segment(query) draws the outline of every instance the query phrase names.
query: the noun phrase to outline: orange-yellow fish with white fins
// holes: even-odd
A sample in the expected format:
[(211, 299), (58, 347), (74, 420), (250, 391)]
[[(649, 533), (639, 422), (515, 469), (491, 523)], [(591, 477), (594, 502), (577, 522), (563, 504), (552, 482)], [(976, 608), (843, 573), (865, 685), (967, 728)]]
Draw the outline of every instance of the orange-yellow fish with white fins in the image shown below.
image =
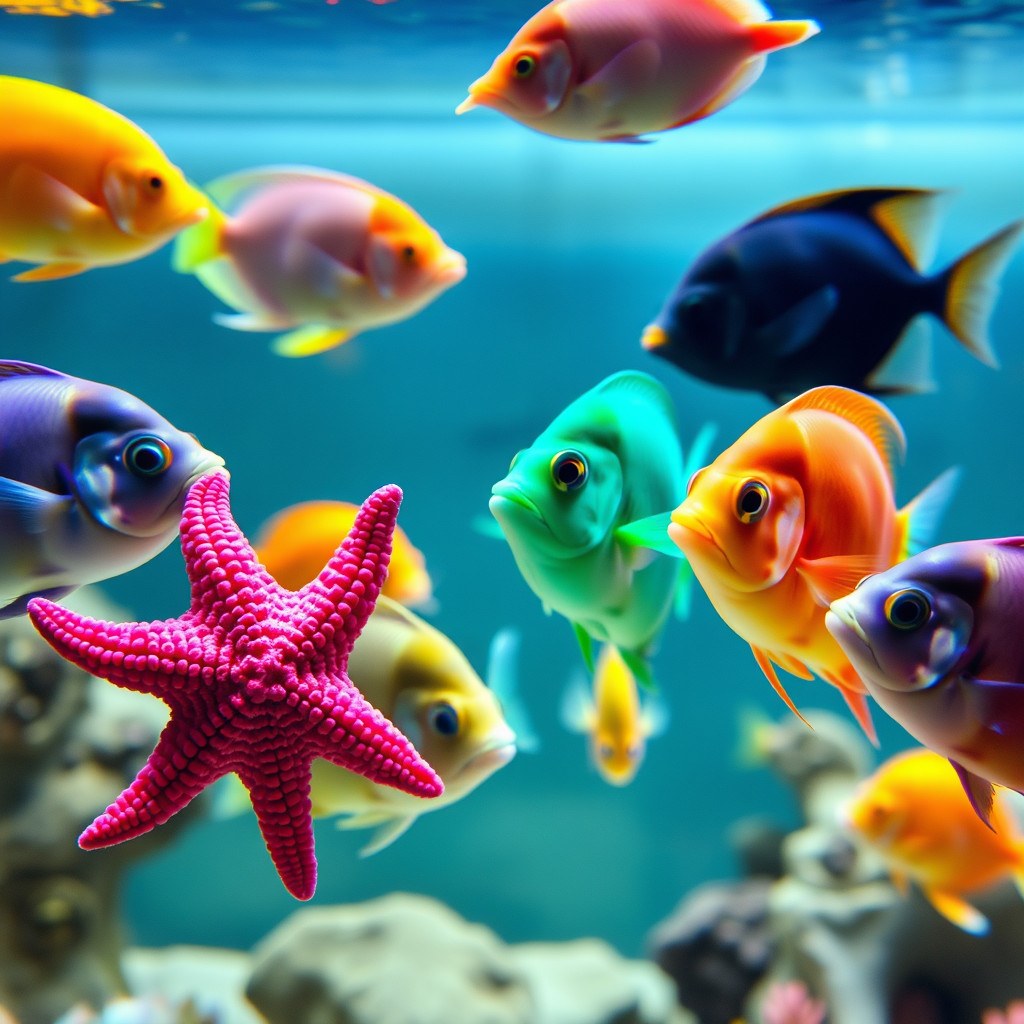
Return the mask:
[[(863, 681), (824, 624), (830, 601), (851, 592), (863, 576), (885, 570), (926, 544), (955, 486), (956, 472), (948, 470), (902, 510), (895, 507), (893, 473), (906, 448), (900, 423), (881, 402), (851, 389), (826, 386), (812, 389), (763, 417), (711, 463), (692, 476), (686, 498), (671, 515), (667, 535), (684, 555), (722, 620), (750, 645), (760, 668), (790, 708), (799, 714), (776, 675), (775, 665), (807, 680), (816, 675), (837, 686), (868, 736), (875, 739)], [(632, 526), (656, 535), (658, 516)], [(658, 536), (649, 536), (649, 546), (657, 547)]]
[(21, 261), (41, 265), (16, 275), (15, 281), (41, 281), (71, 276), (94, 267), (115, 265), (141, 258), (164, 245), (181, 230), (202, 220), (209, 213), (207, 197), (190, 185), (152, 138), (127, 118), (83, 95), (42, 82), (0, 75), (0, 261)]
[(562, 138), (599, 141), (635, 140), (639, 136), (691, 123), (721, 109), (748, 89), (764, 70), (766, 53), (800, 43), (820, 30), (812, 20), (772, 21), (768, 9), (755, 0), (554, 0), (527, 21), (485, 74), (468, 88), (470, 95), (455, 111), (460, 114), (477, 106), (489, 106), (538, 131)]
[(591, 760), (601, 777), (610, 784), (619, 787), (627, 785), (634, 779), (645, 757), (647, 740), (663, 732), (668, 722), (667, 712), (657, 696), (650, 695), (641, 703), (637, 681), (615, 646), (607, 643), (602, 646), (594, 671), (592, 694), (588, 693), (582, 680), (578, 678), (571, 683), (564, 696), (561, 711), (562, 724), (571, 731), (588, 736)]
[(320, 168), (272, 166), (240, 171), (220, 178), (205, 187), (214, 206), (210, 220), (182, 234), (174, 249), (174, 268), (180, 272), (193, 274), (216, 296), (237, 312), (213, 315), (215, 322), (239, 331), (283, 332), (271, 345), (277, 354), (293, 357), (314, 355), (341, 344), (363, 330), (395, 323), (412, 316), (465, 277), (466, 263), (415, 210), (398, 198), (361, 179)]
[[(314, 577), (352, 527), (359, 507), (350, 502), (324, 500), (297, 503), (279, 511), (262, 525), (254, 545), (258, 558), (276, 580), (287, 589), (298, 590)], [(387, 579), (381, 591), (383, 595), (404, 605), (428, 611), (436, 610), (432, 581), (422, 552), (413, 545), (403, 529), (396, 527), (392, 542), (392, 552)]]
[(991, 814), (993, 831), (980, 820), (963, 794), (961, 783), (946, 759), (928, 749), (915, 749), (893, 756), (862, 782), (843, 812), (850, 828), (881, 854), (896, 884), (905, 891), (908, 879), (915, 882), (938, 912), (960, 928), (973, 934), (985, 934), (990, 926), (986, 917), (964, 898), (1010, 876), (1024, 896), (1024, 839), (1003, 796), (997, 795)]

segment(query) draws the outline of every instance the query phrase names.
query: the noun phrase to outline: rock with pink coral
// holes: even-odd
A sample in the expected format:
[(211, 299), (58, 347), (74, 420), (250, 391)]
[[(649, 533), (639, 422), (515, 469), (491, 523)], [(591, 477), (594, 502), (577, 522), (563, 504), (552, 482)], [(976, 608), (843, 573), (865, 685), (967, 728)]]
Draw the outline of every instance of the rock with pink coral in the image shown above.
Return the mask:
[(812, 997), (802, 981), (794, 981), (774, 982), (770, 987), (761, 1008), (762, 1024), (822, 1024), (826, 1014), (826, 1008), (823, 1002)]

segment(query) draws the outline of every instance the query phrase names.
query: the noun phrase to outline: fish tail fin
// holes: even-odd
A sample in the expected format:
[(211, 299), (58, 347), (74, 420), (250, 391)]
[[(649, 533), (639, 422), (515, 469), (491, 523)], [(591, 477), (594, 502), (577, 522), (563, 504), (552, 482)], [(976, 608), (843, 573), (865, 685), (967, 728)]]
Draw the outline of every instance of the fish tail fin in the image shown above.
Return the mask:
[(175, 240), (172, 259), (172, 266), (175, 271), (181, 273), (193, 273), (196, 268), (223, 255), (222, 232), (228, 219), (226, 215), (211, 203), (209, 216), (179, 233)]
[(815, 20), (780, 20), (756, 22), (749, 25), (750, 39), (756, 54), (766, 53), (796, 45), (819, 33), (821, 28)]
[(929, 546), (935, 537), (938, 527), (959, 482), (960, 472), (959, 467), (952, 467), (941, 474), (896, 514), (896, 523), (899, 540), (897, 561), (902, 561)]
[(1015, 222), (973, 248), (942, 273), (941, 278), (945, 285), (942, 317), (947, 326), (955, 336), (971, 353), (988, 366), (998, 368), (999, 364), (988, 335), (989, 320), (999, 293), (999, 281), (1024, 231), (1024, 220)]

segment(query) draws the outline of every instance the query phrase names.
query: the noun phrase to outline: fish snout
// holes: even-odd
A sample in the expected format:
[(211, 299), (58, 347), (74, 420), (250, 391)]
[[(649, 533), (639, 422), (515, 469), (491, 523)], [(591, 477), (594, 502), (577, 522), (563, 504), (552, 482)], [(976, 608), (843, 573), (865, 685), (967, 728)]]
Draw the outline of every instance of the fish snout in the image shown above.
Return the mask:
[(434, 278), (436, 284), (442, 287), (450, 287), (458, 283), (465, 278), (467, 271), (467, 265), (465, 257), (460, 253), (452, 249), (446, 249), (435, 265)]
[(683, 502), (680, 506), (673, 511), (668, 529), (669, 535), (678, 546), (683, 547), (681, 540), (686, 540), (687, 533), (693, 534), (710, 543), (715, 544), (714, 535), (701, 517), (698, 510), (690, 506), (687, 502)]
[(671, 339), (666, 331), (656, 324), (651, 324), (646, 327), (641, 336), (641, 345), (645, 350), (650, 351), (663, 347), (669, 344)]
[(543, 518), (536, 504), (522, 491), (520, 487), (506, 479), (503, 479), (492, 486), (492, 496), (489, 503), (492, 514), (505, 503), (509, 503), (524, 508), (538, 517)]

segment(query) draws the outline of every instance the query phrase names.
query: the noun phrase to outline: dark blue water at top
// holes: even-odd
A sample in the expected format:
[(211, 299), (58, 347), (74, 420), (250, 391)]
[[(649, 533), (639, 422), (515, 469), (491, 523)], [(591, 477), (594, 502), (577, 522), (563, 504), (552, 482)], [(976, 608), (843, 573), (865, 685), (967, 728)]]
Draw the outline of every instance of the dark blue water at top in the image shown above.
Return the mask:
[[(707, 245), (771, 205), (816, 191), (867, 184), (953, 189), (935, 266), (941, 266), (1024, 212), (1024, 6), (1019, 3), (794, 2), (773, 6), (776, 17), (815, 17), (823, 34), (797, 48), (771, 55), (763, 78), (743, 98), (712, 118), (637, 146), (570, 143), (538, 135), (488, 110), (454, 117), (456, 103), (535, 7), (523, 2), (231, 3), (165, 1), (163, 9), (122, 2), (104, 19), (0, 16), (0, 72), (47, 80), (86, 92), (138, 122), (198, 184), (233, 170), (265, 164), (311, 164), (356, 174), (409, 201), (468, 261), (468, 278), (412, 320), (364, 335), (321, 358), (286, 361), (269, 353), (266, 336), (228, 332), (209, 319), (220, 304), (193, 279), (172, 273), (167, 249), (135, 263), (36, 286), (0, 282), (0, 356), (30, 360), (129, 389), (224, 456), (231, 471), (234, 515), (251, 537), (264, 519), (287, 503), (314, 498), (360, 500), (381, 483), (398, 482), (406, 493), (400, 521), (428, 558), (441, 608), (433, 618), (482, 672), (489, 638), (504, 625), (522, 630), (521, 685), (543, 742), (539, 755), (522, 755), (460, 804), (425, 816), (393, 847), (366, 861), (354, 856), (366, 837), (317, 825), (318, 903), (359, 900), (398, 888), (433, 894), (512, 941), (601, 935), (629, 954), (640, 952), (645, 932), (693, 885), (737, 872), (727, 830), (740, 817), (764, 813), (795, 826), (790, 797), (768, 773), (741, 769), (734, 754), (741, 706), (785, 713), (746, 649), (699, 594), (690, 622), (669, 624), (654, 665), (673, 719), (630, 788), (611, 790), (588, 766), (582, 740), (558, 725), (559, 695), (580, 660), (567, 622), (544, 614), (503, 545), (470, 528), (512, 457), (573, 398), (610, 373), (630, 366), (656, 375), (672, 392), (684, 446), (707, 419), (717, 422), (722, 447), (771, 408), (764, 398), (702, 385), (641, 350), (638, 337), (689, 262)], [(908, 459), (897, 480), (901, 505), (950, 464), (964, 467), (962, 483), (938, 540), (1018, 533), (1024, 524), (1020, 439), (1024, 434), (1024, 258), (1017, 254), (991, 325), (1001, 370), (983, 367), (935, 326), (936, 393), (891, 402), (908, 435)], [(250, 945), (296, 906), (278, 881), (251, 816), (203, 823), (131, 875), (126, 908), (136, 942)], [(178, 615), (188, 600), (180, 553), (174, 545), (152, 563), (103, 587), (139, 619)], [(791, 680), (797, 704), (842, 709), (830, 686)], [(904, 731), (876, 711), (884, 754), (912, 745)]]

